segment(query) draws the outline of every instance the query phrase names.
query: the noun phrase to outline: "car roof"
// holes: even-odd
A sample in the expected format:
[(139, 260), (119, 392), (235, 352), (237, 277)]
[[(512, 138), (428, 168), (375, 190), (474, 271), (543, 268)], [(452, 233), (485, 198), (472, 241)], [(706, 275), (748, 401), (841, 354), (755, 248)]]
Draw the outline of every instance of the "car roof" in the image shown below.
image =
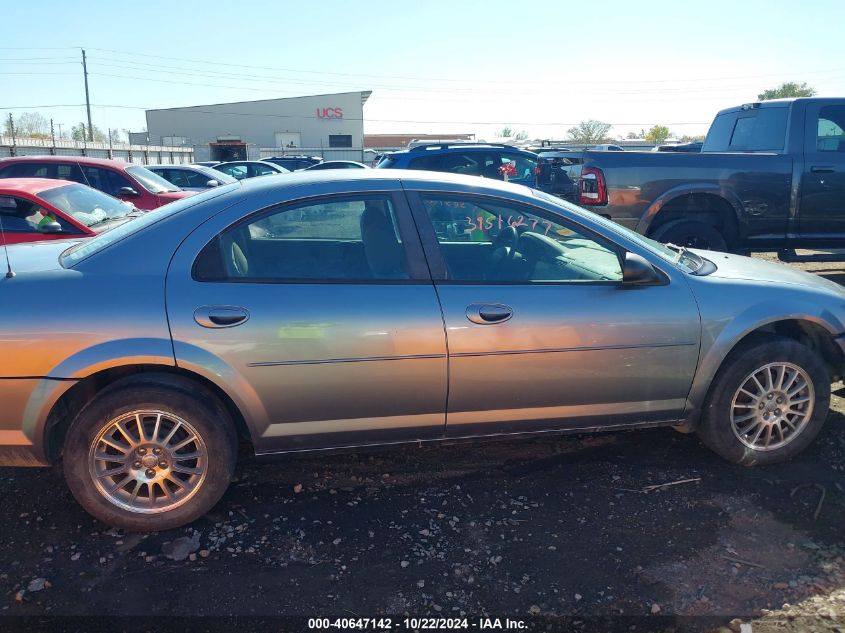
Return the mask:
[(200, 169), (209, 169), (209, 166), (192, 164), (155, 164), (151, 165), (144, 165), (147, 169), (158, 168), (175, 169), (181, 168), (185, 168), (193, 170)]
[(385, 181), (426, 184), (452, 184), (468, 186), (479, 192), (483, 190), (487, 192), (498, 191), (532, 197), (531, 190), (526, 186), (497, 180), (443, 172), (420, 170), (394, 169), (358, 169), (354, 170), (304, 170), (289, 173), (277, 178), (253, 178), (240, 181), (239, 184), (245, 194), (257, 193), (280, 188), (297, 187), (324, 182), (329, 183), (338, 183), (354, 181), (370, 181), (374, 183)]
[(66, 156), (44, 155), (36, 156), (21, 156), (2, 158), (0, 160), (0, 164), (23, 162), (60, 163), (76, 162), (82, 165), (110, 167), (122, 170), (131, 166), (145, 166), (116, 160), (95, 158), (80, 156)]
[(522, 153), (534, 155), (535, 153), (522, 148), (510, 145), (490, 143), (491, 144), (479, 143), (457, 143), (453, 144), (438, 144), (420, 145), (410, 149), (397, 151), (388, 153), (392, 156), (405, 155), (423, 156), (437, 153), (470, 152), (488, 152), (492, 150), (518, 153)]
[(2, 178), (0, 181), (0, 194), (7, 194), (17, 192), (27, 193), (36, 195), (44, 191), (68, 185), (78, 185), (81, 183), (58, 179), (34, 178)]

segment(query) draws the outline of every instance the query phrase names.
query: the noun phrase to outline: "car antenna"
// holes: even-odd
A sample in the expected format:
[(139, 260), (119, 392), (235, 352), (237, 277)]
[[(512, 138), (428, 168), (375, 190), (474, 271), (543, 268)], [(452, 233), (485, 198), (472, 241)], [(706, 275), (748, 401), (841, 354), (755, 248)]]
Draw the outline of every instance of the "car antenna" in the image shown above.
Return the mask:
[(2, 220), (2, 216), (0, 216), (0, 239), (2, 239), (5, 256), (7, 264), (7, 271), (4, 277), (8, 279), (15, 277), (15, 274), (12, 270), (8, 253), (8, 247), (5, 238), (5, 234)]

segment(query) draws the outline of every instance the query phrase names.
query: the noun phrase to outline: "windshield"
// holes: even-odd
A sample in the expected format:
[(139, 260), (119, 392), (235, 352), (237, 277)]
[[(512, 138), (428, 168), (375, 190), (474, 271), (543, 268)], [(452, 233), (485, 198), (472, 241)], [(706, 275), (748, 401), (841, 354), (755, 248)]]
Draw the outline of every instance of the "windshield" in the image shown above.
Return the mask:
[(122, 218), (136, 210), (132, 204), (118, 200), (100, 191), (81, 184), (76, 184), (58, 187), (38, 193), (39, 197), (86, 226), (91, 227), (113, 219)]
[[(590, 213), (589, 219), (613, 232), (645, 248), (670, 263), (681, 266), (689, 272), (693, 272), (699, 268), (703, 262), (700, 257), (689, 251), (678, 247), (673, 248), (646, 237), (596, 213)], [(532, 193), (537, 197), (556, 206), (585, 216), (585, 210), (565, 202), (560, 199), (541, 191), (532, 189)]]
[(119, 225), (96, 236), (74, 245), (63, 252), (60, 257), (60, 262), (63, 267), (70, 268), (81, 261), (135, 233), (139, 232), (163, 219), (170, 217), (197, 204), (214, 198), (233, 189), (233, 185), (214, 188), (167, 204), (152, 211), (145, 212), (133, 220)]
[(158, 175), (143, 167), (139, 166), (131, 166), (126, 168), (126, 172), (130, 174), (139, 183), (148, 191), (155, 194), (169, 192), (181, 191), (182, 190)]
[(231, 184), (238, 182), (236, 179), (224, 173), (212, 168), (206, 167), (197, 167), (196, 169), (200, 171), (211, 179), (216, 180), (220, 185)]

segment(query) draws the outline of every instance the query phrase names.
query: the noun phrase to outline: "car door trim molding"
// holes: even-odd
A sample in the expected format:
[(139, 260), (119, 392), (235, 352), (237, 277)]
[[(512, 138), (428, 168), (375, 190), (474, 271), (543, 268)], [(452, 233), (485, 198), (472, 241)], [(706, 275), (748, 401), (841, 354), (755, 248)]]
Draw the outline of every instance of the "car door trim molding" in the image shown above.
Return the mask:
[(647, 344), (627, 345), (597, 346), (570, 347), (568, 348), (553, 348), (518, 350), (506, 350), (475, 352), (454, 352), (449, 354), (450, 358), (461, 357), (498, 356), (505, 355), (524, 354), (559, 353), (589, 351), (614, 350), (651, 348), (661, 348), (695, 346), (699, 344), (696, 342), (683, 342), (681, 343)]
[(325, 359), (293, 360), (289, 361), (264, 361), (248, 363), (247, 367), (264, 367), (285, 366), (306, 365), (340, 363), (407, 360), (434, 359), (447, 358), (447, 354), (426, 354), (422, 355), (410, 355), (390, 356), (368, 357), (356, 357)]

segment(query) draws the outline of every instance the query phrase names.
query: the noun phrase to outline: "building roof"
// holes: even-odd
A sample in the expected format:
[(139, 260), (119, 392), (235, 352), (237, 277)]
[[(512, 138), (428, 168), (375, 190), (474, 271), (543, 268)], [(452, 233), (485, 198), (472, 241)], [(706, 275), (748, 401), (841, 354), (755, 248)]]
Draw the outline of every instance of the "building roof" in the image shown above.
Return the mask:
[(225, 106), (254, 103), (260, 103), (276, 101), (296, 100), (298, 99), (318, 97), (325, 97), (341, 95), (360, 94), (362, 106), (364, 105), (371, 95), (373, 91), (349, 91), (351, 92), (321, 94), (317, 95), (302, 95), (294, 97), (283, 97), (266, 99), (219, 103), (167, 108), (150, 109), (145, 112), (158, 112), (180, 110), (186, 110), (194, 108)]
[(468, 133), (462, 134), (424, 134), (415, 133), (411, 134), (364, 134), (364, 148), (407, 148), (409, 143), (414, 140), (437, 141), (460, 141), (475, 140), (475, 134)]

